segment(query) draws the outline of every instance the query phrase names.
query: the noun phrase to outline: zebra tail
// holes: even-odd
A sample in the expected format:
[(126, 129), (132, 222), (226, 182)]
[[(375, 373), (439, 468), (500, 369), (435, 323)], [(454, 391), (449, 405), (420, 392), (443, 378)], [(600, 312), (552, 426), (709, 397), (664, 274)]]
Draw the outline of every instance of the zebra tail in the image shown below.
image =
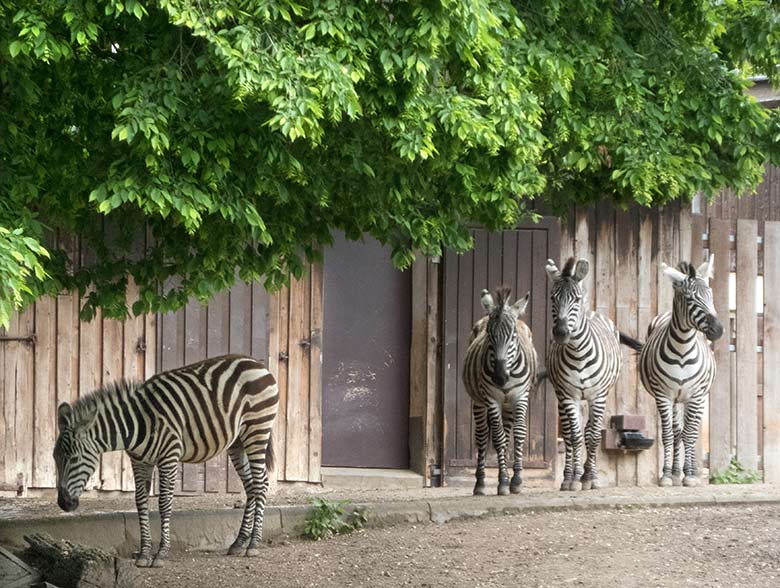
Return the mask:
[(622, 332), (619, 332), (619, 337), (620, 343), (632, 349), (637, 352), (641, 352), (644, 345), (645, 344), (629, 336)]
[(273, 472), (275, 468), (275, 455), (273, 443), (272, 441), (273, 437), (273, 433), (269, 434), (268, 444), (266, 450), (265, 460), (267, 473), (269, 474)]

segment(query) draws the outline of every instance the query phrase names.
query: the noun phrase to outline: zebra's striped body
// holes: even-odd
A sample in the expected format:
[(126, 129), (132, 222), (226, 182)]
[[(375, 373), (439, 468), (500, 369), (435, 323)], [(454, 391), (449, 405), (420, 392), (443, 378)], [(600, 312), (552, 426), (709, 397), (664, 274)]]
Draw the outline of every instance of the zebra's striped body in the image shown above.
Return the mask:
[[(684, 471), (685, 477), (682, 482), (687, 486), (698, 485), (694, 451), (699, 432), (705, 399), (715, 377), (714, 355), (706, 339), (714, 340), (722, 335), (723, 329), (716, 315), (708, 282), (711, 272), (712, 258), (697, 270), (687, 263), (681, 263), (678, 270), (663, 266), (663, 272), (673, 281), (675, 292), (672, 312), (657, 316), (649, 325), (647, 341), (640, 351), (640, 377), (645, 388), (655, 399), (661, 420), (664, 449), (664, 464), (659, 486), (670, 486), (679, 480)], [(683, 467), (683, 445), (685, 454)]]
[[(555, 389), (565, 446), (565, 467), (561, 490), (591, 489), (597, 487), (596, 453), (601, 437), (602, 426), (608, 393), (617, 380), (622, 364), (618, 333), (610, 319), (584, 309), (585, 294), (581, 282), (588, 270), (588, 262), (583, 260), (576, 261), (571, 257), (560, 272), (552, 260), (547, 261), (546, 271), (553, 283), (551, 294), (553, 326), (553, 336), (546, 360), (547, 376)], [(580, 405), (582, 401), (588, 402), (589, 416), (584, 433), (587, 455), (583, 470), (582, 461), (583, 432), (580, 422)]]
[[(141, 530), (141, 549), (136, 563), (140, 566), (159, 565), (168, 554), (170, 543), (169, 527), (174, 486), (179, 462), (200, 463), (227, 449), (247, 493), (247, 500), (240, 531), (230, 550), (230, 554), (246, 551), (246, 555), (256, 555), (261, 538), (263, 517), (269, 481), (266, 460), (271, 464), (270, 435), (278, 404), (278, 393), (275, 379), (261, 362), (249, 357), (233, 355), (214, 358), (156, 375), (143, 383), (117, 383), (78, 400), (73, 406), (63, 402), (58, 409), (59, 434), (54, 451), (58, 481), (58, 504), (66, 511), (74, 510), (87, 481), (95, 470), (102, 452), (125, 449), (131, 460), (136, 486), (135, 494)], [(148, 500), (154, 466), (159, 469), (161, 536), (160, 550), (152, 558)]]
[[(463, 379), (466, 390), (472, 399), (478, 454), (474, 495), (484, 495), (485, 463), (489, 434), (497, 453), (499, 471), (498, 494), (519, 493), (522, 481), (522, 459), (526, 430), (526, 420), (529, 392), (536, 383), (537, 357), (530, 330), (519, 317), (523, 314), (529, 299), (529, 294), (510, 306), (508, 302), (510, 291), (507, 287), (496, 291), (495, 301), (486, 290), (482, 293), (482, 305), (490, 313), (474, 325), (463, 368)], [(510, 485), (507, 469), (507, 450), (510, 431), (514, 437), (513, 474)]]

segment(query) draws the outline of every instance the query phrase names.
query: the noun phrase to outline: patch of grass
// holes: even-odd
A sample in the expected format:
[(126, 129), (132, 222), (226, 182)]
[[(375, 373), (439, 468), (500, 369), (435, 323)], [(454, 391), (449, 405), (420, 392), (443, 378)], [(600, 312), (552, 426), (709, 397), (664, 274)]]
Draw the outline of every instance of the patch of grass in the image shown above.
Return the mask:
[(759, 473), (755, 471), (745, 469), (736, 457), (732, 457), (728, 469), (711, 477), (710, 484), (751, 484), (760, 481), (761, 477)]
[(322, 540), (340, 534), (348, 533), (364, 527), (368, 519), (368, 509), (364, 507), (356, 507), (347, 515), (345, 508), (350, 504), (350, 500), (331, 501), (321, 498), (314, 498), (311, 503), (312, 507), (306, 517), (304, 527), (303, 536), (315, 540)]

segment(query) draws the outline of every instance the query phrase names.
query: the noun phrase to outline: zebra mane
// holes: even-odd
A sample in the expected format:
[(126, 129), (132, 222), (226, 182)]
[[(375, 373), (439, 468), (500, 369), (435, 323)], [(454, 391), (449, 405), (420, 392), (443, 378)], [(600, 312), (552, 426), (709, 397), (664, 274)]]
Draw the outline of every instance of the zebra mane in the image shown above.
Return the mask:
[(124, 392), (130, 392), (136, 389), (141, 383), (132, 380), (120, 379), (98, 389), (78, 399), (72, 404), (73, 414), (73, 422), (77, 422), (80, 417), (87, 416), (91, 414), (109, 398), (116, 396)]
[(568, 258), (561, 272), (561, 277), (570, 277), (573, 275), (573, 271), (576, 263), (576, 258), (572, 256)]
[(678, 264), (678, 270), (684, 274), (692, 278), (697, 278), (697, 270), (693, 265), (688, 262), (683, 261)]
[(505, 286), (499, 286), (495, 291), (494, 296), (494, 300), (495, 308), (501, 310), (504, 305), (508, 303), (512, 291), (511, 287)]

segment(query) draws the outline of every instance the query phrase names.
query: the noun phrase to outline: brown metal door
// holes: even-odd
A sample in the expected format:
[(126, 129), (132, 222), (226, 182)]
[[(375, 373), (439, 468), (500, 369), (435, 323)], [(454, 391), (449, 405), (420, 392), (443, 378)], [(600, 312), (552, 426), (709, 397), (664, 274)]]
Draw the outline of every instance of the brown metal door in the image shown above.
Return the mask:
[(357, 467), (409, 468), (408, 422), (409, 418), (409, 363), (411, 328), (411, 272), (399, 272), (390, 263), (390, 251), (368, 236), (363, 243), (347, 241), (342, 235), (337, 235), (333, 247), (326, 250), (324, 268), (323, 385), (322, 411), (323, 441), (323, 465)]
[[(460, 256), (448, 251), (444, 258), (442, 370), (444, 422), (443, 459), (446, 474), (455, 475), (458, 468), (471, 468), (477, 465), (471, 400), (464, 388), (461, 375), (470, 332), (474, 322), (484, 315), (480, 302), (481, 291), (486, 288), (492, 291), (499, 285), (512, 286), (513, 298), (531, 291), (531, 299), (524, 319), (533, 332), (535, 344), (542, 366), (546, 352), (549, 315), (549, 285), (544, 269), (547, 258), (557, 259), (560, 254), (560, 227), (557, 219), (544, 219), (538, 224), (524, 225), (515, 230), (493, 233), (480, 229), (472, 229), (475, 244), (472, 250)], [(524, 468), (551, 468), (556, 454), (557, 413), (554, 394), (544, 386), (530, 394), (527, 441), (525, 447)]]

